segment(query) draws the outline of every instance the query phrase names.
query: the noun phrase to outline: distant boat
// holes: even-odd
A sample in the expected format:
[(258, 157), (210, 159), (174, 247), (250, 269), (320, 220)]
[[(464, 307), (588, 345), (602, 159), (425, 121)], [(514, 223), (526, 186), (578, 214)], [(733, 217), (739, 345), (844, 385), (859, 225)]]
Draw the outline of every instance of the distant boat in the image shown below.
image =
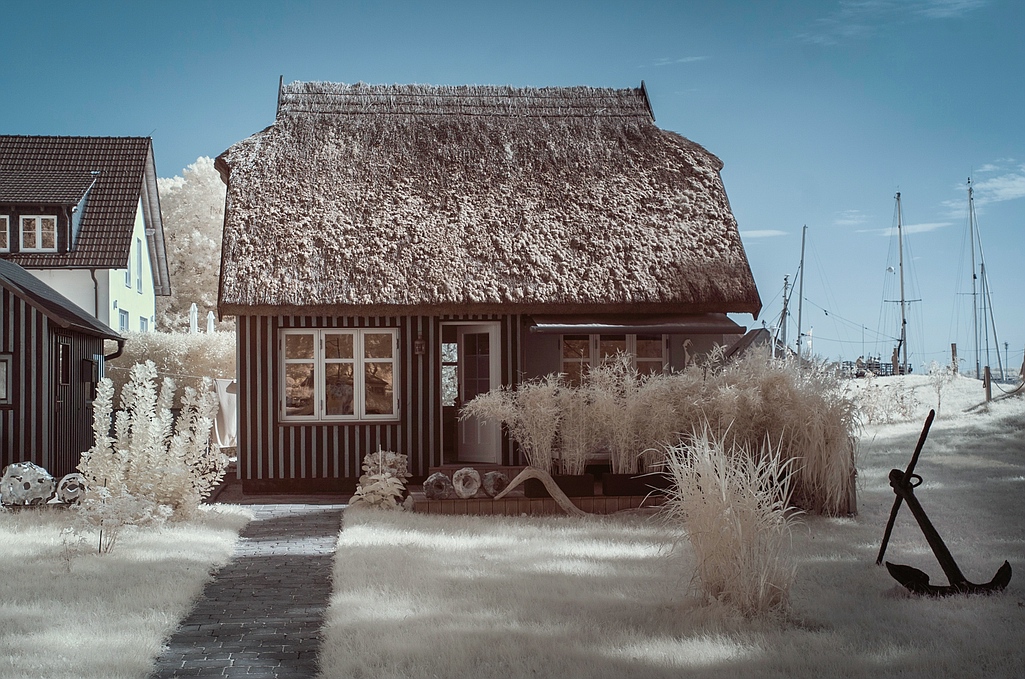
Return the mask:
[[(893, 351), (890, 363), (893, 374), (907, 374), (911, 372), (908, 355), (907, 329), (908, 331), (907, 312), (908, 305), (912, 302), (921, 300), (907, 300), (905, 292), (905, 279), (903, 251), (904, 247), (901, 193), (897, 192), (895, 198), (895, 205), (898, 251), (898, 268), (896, 272), (899, 276), (900, 296), (899, 300), (884, 300), (890, 302), (899, 302), (900, 308), (900, 324), (897, 344)], [(887, 272), (894, 273), (893, 267), (888, 267)]]

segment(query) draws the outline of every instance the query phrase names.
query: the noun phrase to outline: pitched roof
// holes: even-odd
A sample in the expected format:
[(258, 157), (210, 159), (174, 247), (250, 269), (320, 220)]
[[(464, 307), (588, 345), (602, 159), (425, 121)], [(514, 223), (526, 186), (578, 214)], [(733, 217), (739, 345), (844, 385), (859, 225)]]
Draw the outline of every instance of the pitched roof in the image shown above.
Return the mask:
[(111, 340), (124, 340), (121, 336), (106, 325), (14, 262), (0, 259), (0, 286), (9, 290), (15, 295), (37, 309), (60, 327)]
[(3, 255), (27, 268), (125, 268), (128, 262), (137, 207), (141, 200), (146, 221), (148, 246), (154, 273), (154, 284), (157, 294), (169, 294), (170, 290), (151, 139), (140, 137), (0, 136), (0, 204), (34, 203), (60, 205), (74, 205), (88, 192), (80, 229), (73, 249), (67, 253), (17, 253)]
[(280, 89), (278, 114), (273, 126), (230, 147), (216, 162), (228, 185), (219, 302), (221, 313), (397, 313), (514, 311), (559, 313), (620, 312), (759, 312), (761, 304), (719, 173), (723, 163), (699, 145), (656, 126), (644, 89), (393, 86), (293, 83)]

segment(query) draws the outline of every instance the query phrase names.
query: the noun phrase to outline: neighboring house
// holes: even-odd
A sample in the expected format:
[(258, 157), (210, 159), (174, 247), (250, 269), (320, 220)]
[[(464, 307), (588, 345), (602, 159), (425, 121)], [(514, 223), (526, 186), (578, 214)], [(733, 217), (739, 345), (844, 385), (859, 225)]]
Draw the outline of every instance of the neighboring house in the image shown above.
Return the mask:
[(228, 148), (215, 162), (228, 186), (218, 312), (238, 317), (239, 476), (245, 489), (352, 489), (363, 455), (381, 448), (407, 454), (412, 474), (421, 478), (441, 463), (519, 464), (518, 452), (496, 424), (456, 420), (457, 406), (484, 391), (555, 371), (572, 378), (616, 351), (627, 351), (642, 372), (681, 368), (689, 357), (744, 331), (726, 313), (758, 314), (761, 304), (720, 176), (721, 161), (697, 144), (656, 126), (645, 89), (388, 86), (294, 83), (280, 87), (276, 120), (269, 128)]
[(170, 295), (170, 287), (152, 146), (150, 138), (108, 137), (0, 136), (0, 258), (13, 260), (105, 324), (121, 332), (154, 330), (156, 295)]
[[(123, 338), (70, 300), (13, 262), (0, 259), (0, 317), (2, 324), (0, 335), (0, 467), (17, 462), (30, 461), (43, 467), (58, 478), (77, 469), (81, 454), (93, 445), (92, 400), (96, 384), (102, 375), (104, 359), (116, 357), (125, 343)], [(118, 351), (104, 357), (104, 339), (118, 341)]]

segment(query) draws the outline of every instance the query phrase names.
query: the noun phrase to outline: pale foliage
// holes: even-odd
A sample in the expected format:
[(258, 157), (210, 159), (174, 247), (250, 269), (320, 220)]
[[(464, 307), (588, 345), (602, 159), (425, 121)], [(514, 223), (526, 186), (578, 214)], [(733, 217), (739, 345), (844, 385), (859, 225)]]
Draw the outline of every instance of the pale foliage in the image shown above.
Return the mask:
[(83, 453), (79, 469), (86, 479), (87, 489), (76, 508), (84, 523), (101, 528), (104, 542), (101, 551), (111, 551), (123, 527), (159, 523), (169, 518), (190, 518), (223, 477), (227, 460), (210, 436), (218, 405), (216, 394), (207, 380), (202, 391), (186, 387), (177, 421), (173, 421), (171, 410), (174, 394), (174, 382), (165, 377), (158, 393), (155, 384), (157, 375), (155, 365), (149, 360), (132, 368), (129, 382), (121, 390), (120, 408), (114, 416), (113, 437), (109, 434), (114, 390), (109, 379), (100, 380), (94, 405), (94, 447)]
[(201, 157), (184, 169), (181, 176), (158, 179), (160, 198), (171, 287), (171, 296), (157, 298), (157, 326), (166, 330), (183, 330), (188, 328), (190, 304), (196, 303), (199, 311), (200, 322), (204, 324), (208, 310), (216, 311), (225, 197), (226, 188), (214, 166), (214, 161), (208, 157)]
[[(881, 384), (875, 375), (869, 373), (861, 380), (860, 388), (856, 393), (856, 399), (861, 417), (865, 424), (886, 424), (909, 421), (915, 419), (921, 402), (914, 390), (909, 388), (905, 377), (899, 377)], [(941, 383), (937, 390), (938, 399), (943, 386)]]
[(203, 378), (222, 378), (229, 379), (235, 377), (236, 335), (234, 331), (209, 333), (195, 333), (131, 332), (125, 333), (126, 341), (123, 354), (115, 360), (106, 362), (105, 371), (113, 382), (116, 390), (120, 390), (127, 382), (132, 366), (149, 361), (154, 362), (159, 377), (171, 377), (179, 385), (201, 388)]
[(766, 439), (777, 443), (781, 457), (795, 460), (794, 499), (801, 508), (824, 514), (843, 515), (856, 512), (855, 467), (858, 421), (858, 408), (840, 381), (820, 365), (800, 370), (763, 352), (752, 352), (736, 361), (724, 363), (715, 355), (703, 365), (692, 365), (678, 373), (639, 375), (625, 355), (586, 372), (579, 387), (569, 386), (557, 376), (531, 380), (511, 390), (504, 388), (478, 397), (465, 406), (461, 417), (474, 415), (502, 422), (526, 454), (529, 465), (549, 470), (556, 459), (567, 473), (581, 473), (586, 461), (607, 452), (614, 474), (660, 471), (665, 448), (679, 443), (680, 435), (707, 426), (734, 448), (757, 451)]
[(464, 406), (459, 415), (460, 419), (475, 417), (503, 423), (512, 439), (519, 445), (529, 465), (550, 472), (552, 468), (552, 460), (562, 415), (559, 403), (560, 390), (564, 387), (559, 376), (552, 375), (522, 382), (514, 390), (504, 386), (478, 396)]
[(393, 452), (380, 450), (365, 457), (362, 466), (363, 472), (356, 490), (349, 502), (350, 506), (361, 506), (384, 509), (401, 509), (406, 480), (411, 476), (408, 470), (408, 460), (406, 455)]
[(666, 506), (670, 520), (679, 523), (693, 547), (697, 561), (695, 583), (706, 598), (732, 606), (748, 616), (785, 612), (789, 603), (789, 593), (796, 574), (790, 539), (791, 514), (789, 504), (795, 459), (783, 460), (778, 451), (766, 444), (756, 451), (730, 446), (723, 435), (715, 435), (706, 424), (684, 443), (667, 449), (666, 469), (674, 481)]

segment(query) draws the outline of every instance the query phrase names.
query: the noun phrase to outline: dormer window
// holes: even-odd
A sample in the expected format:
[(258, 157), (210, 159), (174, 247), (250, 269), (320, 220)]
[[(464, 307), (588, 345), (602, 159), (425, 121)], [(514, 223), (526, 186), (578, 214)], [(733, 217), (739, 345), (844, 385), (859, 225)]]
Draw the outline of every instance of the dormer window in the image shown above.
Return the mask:
[(21, 231), (20, 251), (25, 252), (57, 252), (57, 216), (26, 215), (20, 217)]
[(4, 215), (0, 215), (0, 252), (10, 252), (10, 237), (9, 218)]

